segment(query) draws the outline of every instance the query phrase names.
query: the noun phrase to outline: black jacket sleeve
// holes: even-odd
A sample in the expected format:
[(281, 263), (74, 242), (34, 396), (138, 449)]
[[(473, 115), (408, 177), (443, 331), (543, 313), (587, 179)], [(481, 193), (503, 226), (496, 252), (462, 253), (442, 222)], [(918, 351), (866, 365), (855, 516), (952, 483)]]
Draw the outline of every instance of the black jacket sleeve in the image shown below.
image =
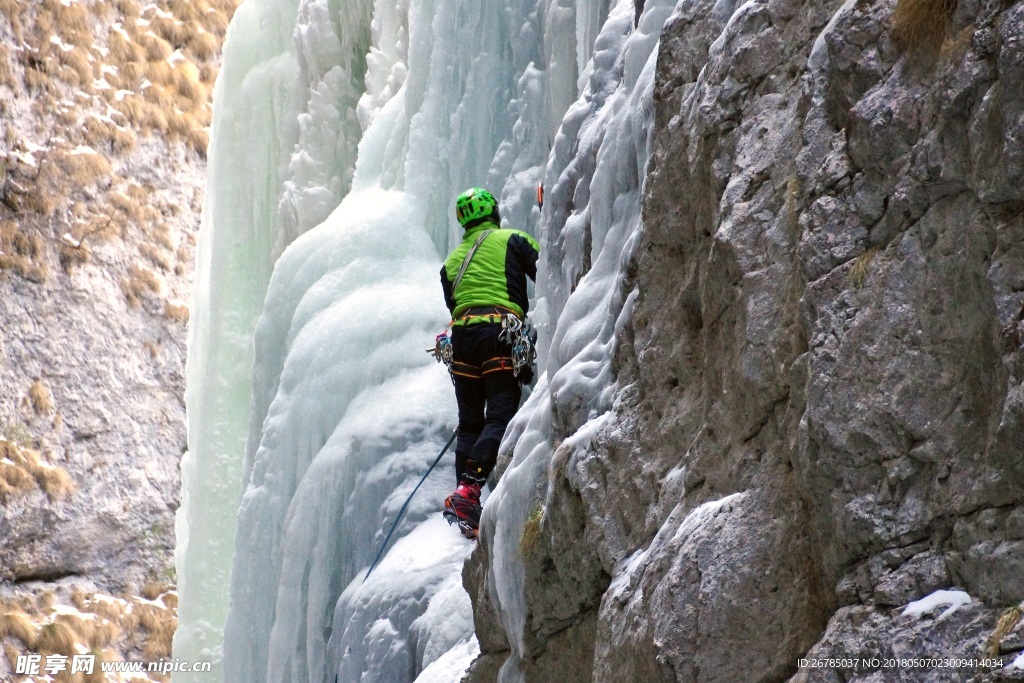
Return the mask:
[(525, 275), (531, 280), (536, 281), (536, 266), (538, 258), (538, 253), (527, 239), (519, 235), (513, 235), (508, 242), (508, 249), (514, 253), (514, 257)]
[(440, 277), (446, 305), (450, 313), (453, 313), (456, 305), (453, 295), (452, 282), (448, 280), (445, 266), (443, 264), (440, 271)]

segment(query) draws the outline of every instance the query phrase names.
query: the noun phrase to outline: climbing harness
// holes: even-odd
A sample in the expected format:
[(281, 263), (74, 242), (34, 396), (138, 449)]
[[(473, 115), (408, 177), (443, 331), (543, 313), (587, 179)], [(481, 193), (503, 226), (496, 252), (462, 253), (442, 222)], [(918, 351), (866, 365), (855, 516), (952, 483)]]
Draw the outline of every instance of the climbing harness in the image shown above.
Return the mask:
[(363, 584), (365, 582), (376, 566), (381, 558), (393, 534), (404, 514), (413, 497), (429, 475), (452, 445), (456, 438), (458, 431), (455, 430), (449, 440), (408, 497), (401, 508), (395, 520), (387, 534), (376, 556), (363, 579)]
[(537, 333), (528, 319), (522, 319), (512, 314), (502, 315), (502, 331), (499, 338), (502, 342), (509, 344), (512, 348), (513, 374), (517, 378), (524, 367), (533, 367), (536, 359), (536, 346)]

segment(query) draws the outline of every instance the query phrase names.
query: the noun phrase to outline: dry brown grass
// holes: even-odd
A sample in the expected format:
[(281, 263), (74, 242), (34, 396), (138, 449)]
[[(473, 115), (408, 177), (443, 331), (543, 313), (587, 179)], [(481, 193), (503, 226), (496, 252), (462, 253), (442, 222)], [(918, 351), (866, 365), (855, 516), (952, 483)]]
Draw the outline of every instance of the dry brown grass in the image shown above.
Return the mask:
[(209, 143), (209, 137), (207, 131), (202, 129), (194, 129), (189, 131), (186, 141), (191, 149), (204, 156), (205, 156)]
[(92, 41), (92, 34), (90, 26), (88, 10), (83, 3), (70, 3), (66, 5), (58, 0), (43, 0), (42, 9), (49, 12), (53, 18), (53, 30), (68, 44), (78, 46), (89, 46)]
[(194, 63), (187, 62), (180, 62), (172, 71), (172, 81), (179, 95), (192, 110), (200, 110), (210, 97), (206, 88), (201, 82), (199, 70)]
[(173, 54), (174, 49), (169, 42), (161, 38), (151, 31), (148, 31), (139, 35), (136, 40), (145, 52), (146, 59), (151, 62), (166, 63), (165, 61)]
[(99, 599), (94, 596), (87, 596), (80, 611), (88, 612), (99, 616), (106, 620), (114, 622), (120, 622), (123, 618), (125, 614), (125, 608), (121, 603), (109, 600)]
[(57, 595), (51, 590), (45, 590), (37, 596), (34, 603), (38, 607), (44, 609), (51, 609), (57, 602)]
[(204, 64), (200, 69), (200, 78), (203, 83), (212, 87), (219, 73), (219, 68), (212, 64)]
[(90, 149), (76, 149), (72, 150), (58, 150), (56, 162), (63, 171), (67, 180), (78, 187), (89, 187), (98, 185), (109, 180), (113, 170), (111, 163), (107, 158)]
[(131, 150), (136, 145), (136, 137), (132, 131), (118, 126), (111, 120), (102, 119), (91, 115), (85, 121), (83, 129), (85, 143), (96, 149), (105, 149), (119, 155)]
[(129, 222), (133, 224), (141, 224), (145, 218), (144, 208), (137, 199), (126, 193), (119, 190), (114, 190), (107, 194), (107, 200), (114, 209), (118, 212)]
[(522, 537), (520, 541), (520, 550), (525, 555), (532, 551), (536, 546), (539, 541), (544, 509), (542, 504), (538, 504), (531, 511), (526, 520)]
[(92, 650), (108, 646), (120, 638), (121, 634), (121, 629), (117, 622), (99, 618), (85, 618), (70, 614), (59, 614), (54, 618), (54, 622), (60, 622), (69, 628), (74, 635), (75, 641), (83, 644)]
[(170, 656), (173, 636), (177, 626), (177, 619), (172, 611), (153, 605), (141, 603), (137, 603), (133, 606), (133, 610), (138, 616), (140, 626), (148, 632), (142, 648), (143, 656), (150, 661)]
[(163, 287), (160, 279), (153, 271), (135, 264), (130, 268), (128, 277), (121, 280), (121, 287), (131, 308), (137, 308), (141, 303), (142, 297), (147, 293), (158, 295), (162, 292)]
[(16, 494), (22, 495), (37, 488), (42, 490), (53, 500), (68, 497), (74, 490), (74, 484), (69, 474), (62, 468), (53, 466), (42, 461), (38, 452), (34, 450), (23, 448), (8, 440), (0, 440), (0, 502)]
[(143, 348), (149, 353), (151, 358), (155, 359), (159, 357), (161, 349), (160, 345), (150, 340), (148, 340), (143, 343)]
[[(75, 588), (69, 597), (80, 613), (65, 610), (52, 592), (24, 595), (17, 599), (0, 603), (0, 641), (4, 641), (6, 655), (13, 665), (18, 655), (32, 652), (42, 655), (67, 655), (85, 652), (93, 653), (102, 661), (118, 661), (132, 656), (152, 660), (170, 656), (171, 642), (176, 625), (175, 607), (143, 601), (138, 597), (126, 596), (121, 601), (101, 594), (92, 594)], [(72, 675), (66, 671), (55, 676), (54, 680), (71, 683), (90, 683), (106, 680), (101, 676)], [(173, 586), (153, 582), (144, 587), (144, 593), (158, 597), (173, 596)], [(102, 671), (98, 664), (93, 671)]]
[(190, 312), (187, 305), (174, 303), (168, 300), (165, 304), (165, 318), (177, 322), (187, 323), (190, 316)]
[(41, 466), (35, 473), (36, 480), (38, 484), (51, 500), (59, 499), (68, 497), (73, 493), (75, 488), (73, 481), (68, 473), (63, 468), (48, 466)]
[[(175, 92), (170, 88), (155, 83), (145, 89), (143, 96), (146, 102), (157, 107), (166, 121), (169, 113), (172, 116), (177, 104), (177, 100)], [(151, 111), (147, 113), (151, 121), (156, 112)]]
[(220, 48), (221, 44), (221, 39), (211, 32), (202, 31), (197, 33), (188, 41), (187, 46), (186, 53), (193, 57), (200, 62), (204, 62), (210, 60), (216, 55)]
[(45, 623), (38, 631), (33, 649), (42, 654), (57, 654), (70, 655), (75, 654), (76, 633), (65, 623), (58, 621)]
[(905, 48), (935, 54), (940, 50), (952, 27), (952, 17), (957, 5), (957, 0), (898, 0), (891, 19), (892, 34), (897, 43)]
[(20, 641), (25, 647), (30, 649), (35, 646), (36, 632), (35, 626), (29, 617), (23, 612), (7, 607), (6, 611), (0, 612), (0, 642), (7, 638), (14, 638)]
[(146, 51), (144, 47), (133, 41), (127, 36), (117, 31), (112, 31), (110, 36), (108, 48), (109, 50), (109, 60), (110, 64), (123, 70), (128, 64), (136, 64), (144, 62), (146, 57)]
[(46, 384), (39, 379), (33, 382), (28, 391), (28, 397), (35, 412), (40, 415), (47, 414), (53, 411), (54, 405), (52, 394)]
[(70, 51), (56, 50), (56, 59), (64, 68), (59, 73), (62, 80), (80, 89), (90, 91), (92, 90), (93, 72), (93, 63), (87, 50), (77, 47)]
[(148, 260), (163, 271), (168, 272), (173, 269), (172, 257), (168, 255), (166, 251), (155, 245), (149, 244), (142, 244), (139, 248), (140, 253)]
[(134, 21), (127, 21), (137, 19), (140, 15), (140, 4), (135, 0), (112, 0), (110, 3), (119, 16), (123, 17), (127, 23), (134, 23)]
[(0, 500), (5, 500), (16, 494), (23, 494), (33, 490), (36, 484), (33, 469), (38, 459), (28, 456), (33, 452), (24, 450), (9, 441), (0, 441)]
[(15, 670), (18, 657), (23, 654), (20, 650), (9, 643), (4, 643), (4, 653), (11, 671)]
[(994, 658), (999, 656), (1003, 638), (1012, 632), (1021, 620), (1024, 615), (1024, 601), (1018, 605), (1012, 606), (1003, 612), (997, 623), (996, 628), (989, 638), (986, 647), (986, 656)]
[(16, 39), (20, 42), (23, 38), (22, 34), (23, 30), (22, 21), (22, 16), (27, 4), (20, 0), (0, 0), (0, 15), (3, 15), (11, 25)]
[(5, 86), (13, 89), (17, 89), (17, 83), (11, 66), (9, 50), (6, 46), (0, 44), (0, 86)]
[(880, 253), (881, 249), (876, 246), (868, 249), (863, 253), (855, 258), (850, 269), (849, 275), (850, 281), (854, 288), (859, 289), (863, 286), (870, 272), (870, 265), (875, 256)]
[(148, 600), (154, 601), (163, 594), (172, 589), (171, 586), (163, 582), (150, 580), (141, 587), (140, 595)]
[[(153, 224), (148, 234), (154, 241), (156, 245), (170, 252), (174, 251), (176, 244), (171, 233), (171, 230), (168, 224), (161, 220), (156, 220)], [(167, 211), (173, 211), (175, 207), (167, 207)]]
[(37, 235), (24, 233), (19, 224), (13, 220), (0, 221), (0, 271), (8, 271), (13, 272), (30, 281), (39, 282), (45, 281), (49, 270), (46, 265), (46, 250), (42, 239)]
[[(102, 211), (102, 204), (94, 202), (94, 190), (106, 188), (122, 157), (137, 146), (139, 136), (158, 135), (181, 142), (200, 155), (205, 155), (211, 118), (210, 95), (217, 69), (215, 63), (229, 20), (240, 0), (157, 0), (149, 5), (139, 0), (113, 0), (104, 3), (66, 2), (62, 0), (0, 0), (0, 11), (20, 40), (0, 46), (0, 85), (21, 88), (23, 82), (34, 99), (35, 122), (31, 131), (35, 143), (54, 147), (48, 154), (36, 154), (41, 169), (19, 169), (19, 186), (5, 196), (5, 204), (16, 214), (36, 214), (48, 218), (84, 196)], [(40, 281), (46, 273), (10, 250), (0, 249), (0, 269), (15, 271)], [(75, 245), (57, 244), (61, 266), (68, 272), (88, 261), (88, 252)], [(174, 261), (153, 254), (146, 255), (160, 268), (175, 269)], [(80, 237), (91, 230), (83, 219), (71, 232)], [(96, 154), (74, 147), (80, 143), (100, 153)], [(6, 101), (0, 96), (0, 118)], [(14, 134), (8, 125), (4, 137)], [(107, 81), (95, 88), (95, 81)], [(51, 146), (50, 140), (63, 141)]]
[(62, 239), (57, 247), (57, 251), (60, 261), (60, 269), (70, 274), (78, 267), (87, 263), (92, 258), (92, 254), (86, 246), (81, 244), (74, 245)]

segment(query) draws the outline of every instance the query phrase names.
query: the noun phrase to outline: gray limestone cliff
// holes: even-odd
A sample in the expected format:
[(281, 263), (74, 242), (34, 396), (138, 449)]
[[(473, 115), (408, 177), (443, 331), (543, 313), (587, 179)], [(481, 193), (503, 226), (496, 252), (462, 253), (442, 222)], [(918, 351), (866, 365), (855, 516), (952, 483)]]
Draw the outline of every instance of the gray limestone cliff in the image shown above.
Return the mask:
[[(629, 268), (635, 278), (636, 306), (613, 359), (618, 390), (614, 421), (571, 454), (554, 451), (540, 536), (525, 553), (526, 634), (503, 632), (487, 590), (488, 544), (478, 548), (465, 573), (483, 653), (468, 681), (493, 681), (512, 641), (526, 643), (525, 674), (530, 681), (869, 681), (1022, 680), (1024, 671), (1008, 667), (1024, 648), (1024, 627), (1014, 622), (1024, 589), (1024, 3), (973, 0), (916, 3), (771, 0), (737, 2), (681, 1), (662, 31), (656, 83), (655, 151), (645, 182), (642, 241)], [(982, 657), (1000, 655), (1004, 666), (956, 668), (840, 664), (798, 668), (800, 658)], [(953, 612), (903, 613), (906, 606), (941, 589), (964, 591), (972, 600)], [(554, 421), (556, 445), (574, 430)]]
[(174, 525), (180, 494), (179, 460), (185, 448), (185, 350), (196, 233), (202, 207), (210, 97), (234, 0), (185, 0), (82, 2), (0, 0), (0, 647), (0, 679), (9, 681), (18, 653), (69, 654), (91, 650), (106, 658), (168, 656), (175, 622)]

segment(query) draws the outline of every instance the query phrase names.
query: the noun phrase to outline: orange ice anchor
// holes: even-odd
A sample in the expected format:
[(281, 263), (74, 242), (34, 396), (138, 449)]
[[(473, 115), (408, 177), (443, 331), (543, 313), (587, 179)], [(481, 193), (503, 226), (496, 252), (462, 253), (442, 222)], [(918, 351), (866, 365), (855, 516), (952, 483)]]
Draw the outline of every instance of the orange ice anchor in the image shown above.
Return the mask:
[(542, 209), (544, 200), (544, 191), (543, 182), (537, 186), (537, 203), (539, 208)]

